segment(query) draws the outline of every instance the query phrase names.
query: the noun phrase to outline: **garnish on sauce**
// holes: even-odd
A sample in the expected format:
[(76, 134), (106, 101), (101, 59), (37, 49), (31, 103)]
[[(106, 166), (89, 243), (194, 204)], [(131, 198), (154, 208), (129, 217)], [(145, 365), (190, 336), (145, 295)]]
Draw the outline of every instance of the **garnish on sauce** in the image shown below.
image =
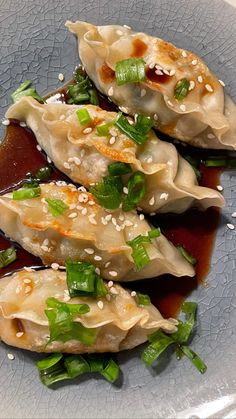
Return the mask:
[(131, 255), (134, 261), (137, 271), (139, 271), (145, 267), (150, 261), (150, 258), (147, 251), (145, 247), (145, 244), (150, 244), (152, 239), (156, 238), (160, 236), (160, 230), (161, 229), (157, 228), (150, 231), (149, 231), (147, 235), (139, 235), (132, 240), (128, 241), (127, 244), (132, 248), (132, 252)]
[(22, 83), (21, 84), (11, 95), (12, 100), (14, 103), (18, 101), (23, 97), (26, 96), (30, 96), (32, 97), (36, 100), (41, 103), (44, 103), (44, 99), (39, 95), (34, 87), (31, 87), (32, 83), (32, 81), (31, 80), (27, 80)]
[(8, 249), (2, 250), (0, 252), (0, 268), (6, 267), (7, 266), (16, 260), (17, 256), (16, 255), (16, 251), (14, 247), (9, 247)]

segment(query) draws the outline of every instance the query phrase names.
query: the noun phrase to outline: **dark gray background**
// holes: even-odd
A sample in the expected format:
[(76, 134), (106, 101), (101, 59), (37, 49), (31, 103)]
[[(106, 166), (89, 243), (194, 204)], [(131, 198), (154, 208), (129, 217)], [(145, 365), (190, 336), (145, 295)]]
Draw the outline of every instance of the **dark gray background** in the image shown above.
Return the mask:
[[(124, 377), (122, 386), (112, 386), (104, 381), (96, 378), (89, 380), (83, 378), (71, 385), (61, 386), (56, 390), (49, 390), (40, 384), (34, 364), (35, 355), (0, 344), (0, 418), (157, 418), (236, 417), (236, 336), (235, 332), (236, 318), (236, 297), (235, 266), (236, 260), (235, 231), (227, 230), (226, 223), (233, 222), (230, 215), (236, 208), (235, 174), (228, 172), (223, 175), (222, 182), (227, 203), (218, 234), (212, 262), (212, 270), (208, 277), (209, 288), (200, 287), (191, 298), (199, 302), (199, 325), (192, 346), (206, 361), (209, 371), (201, 377), (186, 359), (179, 362), (166, 356), (155, 371), (147, 370), (138, 358), (139, 350), (119, 355)], [(57, 78), (59, 72), (63, 73), (68, 81), (78, 60), (75, 38), (64, 29), (65, 19), (80, 19), (102, 24), (114, 23), (127, 24), (138, 30), (143, 30), (174, 42), (179, 46), (198, 53), (226, 84), (226, 90), (236, 100), (236, 80), (235, 76), (236, 62), (236, 11), (223, 1), (171, 0), (166, 1), (96, 0), (92, 1), (28, 0), (0, 1), (0, 99), (1, 119), (10, 102), (9, 95), (23, 79), (31, 79), (41, 94), (61, 85)], [(9, 352), (15, 354), (15, 360), (11, 361), (6, 357)]]

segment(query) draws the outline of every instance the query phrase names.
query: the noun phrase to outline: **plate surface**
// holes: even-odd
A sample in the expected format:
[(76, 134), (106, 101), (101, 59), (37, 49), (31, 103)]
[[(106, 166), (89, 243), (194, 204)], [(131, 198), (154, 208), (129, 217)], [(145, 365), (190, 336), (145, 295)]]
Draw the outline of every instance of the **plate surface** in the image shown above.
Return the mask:
[[(96, 378), (91, 379), (83, 378), (70, 385), (60, 386), (55, 390), (48, 389), (40, 384), (34, 363), (36, 355), (0, 344), (0, 418), (181, 418), (211, 418), (215, 417), (236, 418), (236, 330), (236, 248), (235, 244), (236, 230), (228, 230), (225, 223), (232, 222), (231, 213), (236, 210), (236, 173), (227, 172), (221, 178), (227, 204), (223, 212), (212, 260), (212, 268), (207, 280), (209, 288), (200, 287), (190, 298), (199, 302), (199, 323), (192, 347), (207, 362), (208, 370), (203, 377), (185, 360), (178, 362), (173, 358), (164, 358), (155, 371), (146, 369), (138, 357), (140, 350), (122, 354), (118, 356), (123, 373), (122, 385), (112, 386), (104, 381)], [(129, 25), (138, 30), (142, 30), (174, 42), (180, 47), (192, 50), (201, 56), (226, 84), (226, 90), (236, 101), (236, 80), (235, 76), (236, 62), (236, 9), (222, 1), (172, 0), (133, 1), (125, 0), (0, 0), (0, 70), (1, 74), (0, 93), (1, 118), (10, 102), (10, 94), (24, 79), (31, 79), (41, 94), (59, 86), (58, 73), (62, 72), (69, 81), (72, 71), (78, 62), (76, 40), (63, 26), (66, 19), (91, 21), (100, 24), (116, 23)], [(6, 357), (9, 352), (15, 355), (15, 360), (11, 361)]]

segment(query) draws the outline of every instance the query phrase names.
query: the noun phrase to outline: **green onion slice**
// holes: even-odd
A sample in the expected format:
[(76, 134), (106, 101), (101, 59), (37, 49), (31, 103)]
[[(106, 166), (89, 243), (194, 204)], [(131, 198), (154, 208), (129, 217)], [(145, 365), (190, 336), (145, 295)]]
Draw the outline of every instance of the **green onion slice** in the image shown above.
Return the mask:
[(177, 248), (180, 252), (181, 254), (190, 264), (195, 265), (197, 261), (196, 258), (193, 257), (182, 245), (178, 245)]
[(138, 115), (136, 121), (135, 127), (138, 132), (144, 135), (144, 136), (148, 134), (148, 133), (154, 125), (154, 121), (152, 118), (142, 115)]
[(174, 343), (174, 342), (171, 337), (162, 332), (162, 331), (158, 330), (155, 334), (155, 339), (151, 340), (151, 344), (145, 349), (141, 357), (144, 362), (149, 366), (171, 345)]
[(210, 156), (209, 158), (204, 161), (203, 162), (206, 167), (223, 167), (227, 168), (232, 169), (236, 168), (236, 159), (232, 157), (226, 156)]
[(13, 200), (21, 200), (32, 199), (40, 196), (41, 194), (41, 188), (39, 187), (35, 187), (31, 188), (31, 187), (29, 188), (23, 188), (19, 190), (13, 191)]
[(111, 176), (118, 176), (125, 175), (131, 173), (132, 173), (132, 169), (130, 165), (131, 164), (120, 162), (113, 162), (115, 163), (111, 163), (108, 167), (108, 171)]
[(206, 364), (202, 361), (200, 357), (190, 348), (187, 346), (182, 346), (181, 344), (180, 349), (184, 355), (186, 355), (188, 358), (198, 370), (201, 374), (204, 374), (206, 372), (207, 368)]
[(30, 86), (32, 85), (32, 80), (27, 80), (20, 84), (20, 85), (11, 95), (12, 100), (14, 103), (18, 101), (23, 97), (26, 96), (30, 96), (32, 97), (41, 103), (44, 103), (44, 99), (38, 95), (35, 88)]
[(80, 67), (78, 67), (75, 72), (74, 74), (74, 78), (76, 82), (76, 84), (68, 86), (67, 94), (68, 98), (67, 103), (70, 104), (81, 104), (90, 103), (94, 105), (99, 105), (99, 101), (97, 92), (92, 82), (87, 75), (84, 70)]
[(76, 114), (81, 125), (85, 125), (89, 124), (92, 120), (92, 119), (87, 109), (85, 108), (81, 108), (76, 111)]
[(105, 124), (99, 125), (96, 127), (97, 131), (97, 135), (100, 136), (108, 136), (110, 133), (110, 129), (113, 125), (114, 127), (115, 120), (112, 121)]
[(190, 82), (186, 78), (182, 78), (184, 79), (179, 80), (176, 84), (174, 91), (174, 97), (179, 101), (181, 101), (188, 95), (189, 91)]
[(7, 266), (11, 263), (15, 261), (17, 257), (16, 255), (16, 251), (14, 247), (9, 247), (9, 248), (5, 250), (1, 250), (0, 253), (0, 268), (6, 267)]
[(92, 187), (90, 187), (89, 192), (93, 194), (97, 199), (100, 205), (105, 208), (108, 209), (115, 209), (119, 207), (121, 202), (121, 197), (116, 183), (115, 185), (113, 181), (104, 180), (103, 182), (99, 183)]
[(88, 363), (83, 356), (79, 355), (73, 355), (65, 357), (64, 362), (65, 367), (70, 378), (74, 378), (82, 374), (90, 372), (90, 367)]
[(118, 85), (122, 85), (127, 83), (131, 83), (144, 81), (146, 77), (145, 70), (145, 61), (141, 58), (130, 58), (123, 60), (116, 63), (115, 72), (116, 81)]
[(128, 241), (127, 244), (132, 247), (132, 251), (131, 255), (134, 261), (137, 271), (139, 271), (142, 269), (149, 263), (150, 259), (148, 254), (144, 245), (152, 242), (151, 241), (151, 240), (160, 236), (160, 230), (159, 228), (151, 230), (147, 233), (149, 234), (145, 236), (143, 235), (139, 235), (132, 240)]
[(69, 210), (69, 206), (62, 201), (63, 200), (57, 199), (45, 198), (46, 203), (47, 201), (48, 207), (48, 208), (51, 214), (55, 217), (56, 217), (63, 214), (68, 208)]
[(112, 383), (114, 383), (118, 378), (120, 373), (120, 369), (117, 363), (111, 358), (110, 358), (107, 364), (101, 372), (101, 375), (108, 381)]
[(142, 306), (149, 305), (151, 304), (150, 297), (148, 295), (140, 293), (141, 292), (137, 292), (136, 295), (138, 305)]
[(136, 143), (139, 145), (143, 145), (147, 140), (148, 139), (147, 135), (147, 131), (145, 134), (137, 130), (135, 125), (131, 125), (126, 117), (121, 113), (119, 113), (118, 116), (117, 120), (115, 121), (115, 125), (117, 125), (119, 129), (123, 132), (129, 137)]
[(100, 297), (105, 296), (108, 292), (104, 282), (95, 271), (95, 266), (87, 262), (78, 262), (67, 260), (66, 263), (67, 280), (67, 284), (69, 291), (70, 297), (81, 296), (89, 296)]
[(197, 303), (193, 302), (184, 302), (181, 307), (182, 312), (186, 315), (186, 322), (181, 322), (183, 321), (179, 320), (178, 328), (177, 332), (173, 333), (172, 337), (177, 343), (182, 344), (187, 343), (192, 332), (196, 318)]
[(123, 203), (122, 208), (125, 212), (129, 211), (135, 208), (144, 197), (146, 192), (146, 182), (144, 173), (138, 171), (133, 173), (129, 179), (128, 184), (128, 193)]

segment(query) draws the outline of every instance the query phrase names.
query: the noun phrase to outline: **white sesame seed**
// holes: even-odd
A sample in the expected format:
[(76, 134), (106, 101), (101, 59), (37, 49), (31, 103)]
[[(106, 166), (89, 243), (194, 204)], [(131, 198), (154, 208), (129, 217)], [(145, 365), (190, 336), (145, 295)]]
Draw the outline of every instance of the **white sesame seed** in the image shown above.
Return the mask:
[(110, 144), (113, 145), (115, 143), (116, 139), (115, 137), (111, 137), (109, 141)]
[(20, 122), (20, 127), (26, 128), (25, 127), (27, 126), (25, 122), (21, 121), (23, 122)]
[(76, 212), (74, 212), (70, 214), (69, 213), (68, 218), (69, 218), (73, 219), (77, 217), (78, 215), (78, 213)]
[[(64, 292), (63, 301), (66, 302), (70, 301), (71, 298), (70, 297), (66, 292)], [(66, 289), (65, 291), (67, 291)]]
[(193, 60), (192, 61), (192, 65), (197, 65), (198, 61), (195, 59)]
[(105, 268), (108, 268), (111, 263), (109, 260), (105, 265)]
[(129, 220), (125, 220), (124, 223), (124, 225), (128, 227), (133, 226), (133, 222)]
[(122, 226), (116, 225), (115, 227), (118, 232), (121, 231), (122, 228), (120, 227)]
[(50, 165), (52, 162), (51, 158), (48, 156), (47, 155), (47, 160)]
[(169, 71), (167, 69), (163, 69), (163, 73), (169, 76)]
[(48, 252), (49, 252), (49, 248), (46, 246), (42, 245), (40, 246), (43, 251)]
[(124, 35), (122, 34), (124, 33), (120, 30), (116, 30), (116, 34), (120, 36)]
[(87, 213), (87, 208), (83, 208), (81, 212), (82, 215), (86, 215)]
[(84, 135), (85, 134), (88, 134), (92, 132), (92, 128), (90, 127), (86, 128), (83, 130)]
[(214, 91), (211, 85), (210, 84), (206, 84), (205, 87), (208, 92), (213, 92)]
[(2, 125), (7, 126), (11, 125), (10, 124), (10, 120), (8, 119), (2, 121)]
[(120, 106), (119, 107), (119, 108), (122, 112), (127, 113), (128, 113), (128, 109), (126, 107)]
[(109, 275), (113, 277), (115, 277), (119, 274), (115, 271), (109, 271)]
[(112, 96), (114, 92), (114, 90), (112, 86), (111, 86), (108, 91), (108, 96)]
[(180, 105), (180, 110), (182, 111), (186, 111), (186, 106), (183, 104)]
[(155, 118), (153, 119), (157, 121), (158, 119), (158, 115), (156, 114), (155, 113), (153, 117)]
[(167, 100), (167, 104), (171, 107), (173, 107), (174, 106), (170, 100)]
[(229, 223), (227, 223), (227, 227), (231, 230), (233, 230), (235, 227), (233, 224)]
[(153, 206), (155, 202), (155, 200), (154, 195), (149, 201), (149, 205)]
[(175, 75), (176, 71), (173, 69), (172, 68), (169, 72), (170, 77), (171, 76)]
[(97, 222), (94, 217), (95, 217), (95, 214), (92, 214), (88, 216), (89, 222), (94, 225), (97, 225)]
[(219, 83), (224, 87), (225, 87), (225, 83), (221, 80), (219, 78)]
[(27, 294), (31, 292), (32, 291), (32, 287), (30, 286), (26, 286), (25, 289), (25, 294)]
[(98, 255), (97, 254), (94, 258), (95, 261), (101, 261), (102, 259), (102, 257)]
[(169, 196), (169, 194), (167, 193), (161, 193), (160, 198), (161, 199), (167, 200)]
[(144, 214), (140, 214), (139, 217), (141, 221), (144, 220), (145, 216), (144, 218)]
[[(109, 289), (110, 288), (114, 285), (113, 281), (109, 281), (108, 284)], [(109, 263), (110, 263), (110, 262), (109, 261)]]
[(21, 338), (24, 334), (24, 332), (17, 332), (16, 335), (17, 338)]
[(149, 68), (152, 69), (155, 67), (155, 63), (153, 62), (149, 64)]
[(90, 206), (95, 205), (95, 202), (91, 200), (89, 200), (88, 203)]
[(36, 148), (38, 151), (42, 151), (42, 150), (41, 146), (37, 144), (36, 147)]
[(144, 97), (146, 94), (146, 89), (141, 89), (141, 95), (140, 93), (141, 97)]
[(233, 212), (231, 216), (234, 218), (236, 218), (236, 212)]
[(163, 75), (163, 73), (160, 69), (156, 69), (155, 72), (156, 75)]
[(62, 270), (66, 270), (66, 267), (61, 265), (58, 267)]
[(84, 250), (86, 253), (91, 255), (95, 253), (95, 250), (92, 248), (85, 248)]
[(22, 281), (26, 284), (30, 284), (31, 283), (31, 279), (27, 278), (26, 278)]
[(69, 206), (69, 210), (70, 208), (71, 210), (76, 208), (76, 204), (72, 203), (74, 204), (70, 204)]
[(147, 159), (147, 163), (152, 163), (153, 159), (154, 158), (150, 157)]
[(125, 24), (124, 23), (123, 27), (129, 29), (131, 29), (131, 27)]
[(52, 262), (51, 267), (53, 270), (58, 270), (59, 268), (59, 264), (57, 263), (53, 263)]
[(155, 212), (152, 212), (148, 215), (153, 216), (157, 215), (156, 214)]
[(112, 214), (109, 214), (105, 216), (106, 221), (108, 221), (109, 222), (112, 218)]
[(30, 267), (24, 267), (23, 269), (27, 271), (28, 272), (34, 272), (34, 269)]
[(15, 356), (13, 354), (9, 353), (8, 352), (7, 356), (9, 360), (14, 360), (15, 358)]
[(111, 287), (110, 290), (110, 292), (114, 295), (118, 295), (118, 292), (115, 287)]
[(81, 161), (78, 157), (74, 157), (74, 162), (78, 167), (81, 163)]
[(221, 185), (217, 185), (216, 187), (218, 191), (223, 191), (223, 187)]
[(98, 308), (102, 310), (104, 306), (104, 305), (103, 301), (99, 300), (97, 303)]
[(185, 59), (187, 56), (187, 55), (186, 51), (183, 50), (182, 53), (182, 55)]
[(50, 245), (49, 244), (49, 239), (47, 238), (45, 238), (42, 244), (46, 246)]
[(214, 134), (210, 133), (208, 135), (207, 133), (207, 138), (211, 139), (215, 139), (216, 138)]
[(123, 187), (123, 190), (124, 194), (128, 194), (128, 188), (127, 187)]
[(124, 215), (122, 214), (119, 215), (119, 220), (122, 221), (124, 221)]
[(198, 82), (201, 83), (203, 82), (203, 78), (200, 74), (197, 78)]
[(97, 267), (96, 266), (95, 272), (99, 275), (100, 275), (100, 269)]
[(108, 302), (109, 300), (110, 302), (111, 298), (110, 294), (106, 294), (106, 298)]
[(113, 225), (116, 226), (117, 225), (117, 221), (115, 217), (112, 217), (111, 222), (112, 220)]
[(195, 82), (192, 80), (191, 79), (189, 87), (189, 91), (193, 90), (195, 86)]
[(17, 286), (15, 291), (17, 295), (18, 294), (21, 292), (21, 286)]
[(135, 292), (137, 291), (132, 291), (131, 293), (131, 297), (135, 297), (137, 293)]
[(69, 169), (70, 169), (70, 164), (68, 162), (64, 162), (63, 164), (64, 168)]
[(103, 225), (107, 225), (108, 223), (103, 216), (102, 218), (101, 216), (101, 221)]
[(62, 81), (60, 82), (64, 81), (64, 74), (63, 73), (59, 73), (58, 76), (59, 81)]

